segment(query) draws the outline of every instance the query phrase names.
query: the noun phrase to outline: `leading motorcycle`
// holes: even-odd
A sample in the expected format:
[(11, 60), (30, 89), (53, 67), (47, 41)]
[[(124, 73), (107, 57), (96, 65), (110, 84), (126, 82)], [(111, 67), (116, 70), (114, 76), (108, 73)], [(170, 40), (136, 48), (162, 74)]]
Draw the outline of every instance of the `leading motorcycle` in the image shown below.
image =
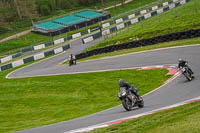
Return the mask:
[(184, 67), (186, 66), (182, 67), (179, 69), (184, 76), (185, 76), (188, 81), (191, 81), (194, 77), (190, 71), (189, 71), (188, 67)]
[(128, 111), (130, 111), (134, 108), (133, 107), (139, 106), (137, 107), (142, 108), (144, 106), (144, 102), (141, 96), (139, 96), (139, 99), (132, 93), (124, 87), (120, 87), (120, 89), (118, 93), (118, 97), (122, 102), (123, 107)]

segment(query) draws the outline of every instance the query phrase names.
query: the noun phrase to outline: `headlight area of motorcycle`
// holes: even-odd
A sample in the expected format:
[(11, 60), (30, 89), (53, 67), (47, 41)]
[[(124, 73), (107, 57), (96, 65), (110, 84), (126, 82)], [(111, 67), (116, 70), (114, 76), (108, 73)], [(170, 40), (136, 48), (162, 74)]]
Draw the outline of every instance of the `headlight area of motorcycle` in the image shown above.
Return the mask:
[(123, 91), (122, 96), (125, 96), (126, 94), (126, 92), (124, 92)]

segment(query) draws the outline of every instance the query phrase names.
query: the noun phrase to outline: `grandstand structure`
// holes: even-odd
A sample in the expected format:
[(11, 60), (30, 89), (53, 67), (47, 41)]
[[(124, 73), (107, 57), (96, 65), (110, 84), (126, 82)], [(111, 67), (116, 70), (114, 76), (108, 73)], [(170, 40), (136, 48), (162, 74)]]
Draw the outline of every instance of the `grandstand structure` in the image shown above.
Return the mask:
[(78, 29), (91, 25), (110, 18), (110, 13), (106, 12), (98, 12), (91, 10), (85, 10), (78, 12), (69, 16), (65, 16), (58, 18), (42, 22), (34, 24), (32, 29), (32, 33), (33, 32), (45, 35), (52, 36), (64, 33)]

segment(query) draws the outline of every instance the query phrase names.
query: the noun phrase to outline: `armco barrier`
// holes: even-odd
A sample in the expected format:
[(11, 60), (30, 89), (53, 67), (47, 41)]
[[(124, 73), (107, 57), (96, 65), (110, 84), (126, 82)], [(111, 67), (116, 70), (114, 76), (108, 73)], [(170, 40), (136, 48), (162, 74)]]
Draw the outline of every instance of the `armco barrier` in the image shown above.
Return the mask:
[(6, 65), (5, 65), (1, 67), (1, 71), (2, 71), (12, 68), (12, 64), (11, 63)]
[(137, 41), (129, 42), (118, 45), (107, 46), (107, 47), (95, 49), (87, 52), (76, 55), (76, 59), (80, 59), (91, 56), (104, 53), (111, 52), (124, 49), (135, 48), (137, 47), (151, 45), (159, 43), (172, 41), (191, 38), (198, 37), (200, 37), (200, 29), (196, 29), (194, 30), (184, 31), (180, 32), (172, 33), (171, 34), (163, 35), (147, 39), (145, 39)]
[(22, 59), (12, 62), (12, 63), (1, 66), (0, 67), (0, 71), (2, 71), (12, 68), (28, 63), (33, 61), (41, 59), (48, 56), (53, 55), (57, 53), (64, 52), (62, 51), (66, 50), (70, 48), (70, 45), (68, 44), (66, 45), (65, 45), (61, 47), (57, 48), (53, 50), (45, 51), (47, 52), (37, 54), (33, 56), (25, 58), (26, 59)]
[(33, 56), (23, 59), (25, 64), (30, 62), (34, 61), (34, 57)]
[(12, 54), (12, 58), (16, 58), (21, 56), (22, 54), (23, 53), (18, 53), (13, 55)]
[[(110, 28), (109, 31), (110, 32), (106, 32), (109, 30), (107, 29), (106, 29), (102, 31), (102, 35), (109, 35), (106, 33), (112, 33), (116, 31), (124, 28), (125, 27), (130, 26), (128, 25), (133, 24), (156, 15), (173, 8), (175, 7), (175, 3), (172, 2), (174, 1), (169, 1), (171, 2), (166, 2), (159, 5), (160, 6), (155, 6), (150, 9), (139, 11), (141, 12), (137, 12), (134, 14), (132, 14), (126, 17), (126, 19), (131, 18), (133, 18), (132, 20), (128, 21), (129, 22), (122, 23), (124, 18), (120, 18), (114, 21), (116, 24), (119, 23), (121, 23), (115, 26)], [(95, 37), (95, 35), (92, 35), (82, 39), (82, 40), (83, 43), (87, 43), (92, 41), (100, 37)], [(176, 0), (180, 2), (177, 3), (181, 3), (183, 4), (189, 1), (190, 0)], [(137, 16), (141, 14), (145, 14), (142, 16), (136, 17), (134, 16)], [(107, 23), (102, 27), (105, 27), (109, 24)], [(148, 12), (151, 10), (155, 10), (155, 11), (152, 12)], [(159, 8), (159, 7), (163, 7), (164, 8)], [(155, 9), (159, 9), (157, 10)], [(133, 17), (134, 17), (135, 17), (134, 19)], [(111, 25), (110, 23), (109, 25)]]
[(70, 48), (70, 47), (69, 43), (68, 45), (63, 46), (63, 50), (66, 50)]
[(44, 52), (45, 57), (55, 54), (53, 49), (52, 51), (51, 49), (51, 51)]
[[(134, 18), (136, 19), (132, 19), (131, 22), (131, 24), (133, 24), (144, 19), (146, 19), (150, 17), (168, 10), (173, 8), (181, 4), (181, 5), (189, 1), (190, 0), (170, 0), (172, 1), (165, 2), (157, 6), (152, 7), (132, 14), (127, 16), (125, 16), (104, 24), (102, 24), (102, 27), (105, 28), (114, 24), (123, 22), (124, 21), (128, 19)], [(78, 33), (62, 38), (45, 43), (34, 46), (28, 47), (21, 50), (21, 54), (20, 56), (24, 54), (22, 53), (29, 52), (35, 50), (37, 50), (42, 49), (51, 45), (58, 44), (56, 43), (61, 43), (71, 39), (79, 37), (91, 32), (94, 29), (99, 29), (99, 26), (98, 26), (91, 29), (87, 30), (80, 33)], [(136, 16), (141, 15), (141, 14), (145, 14), (144, 16), (137, 18), (135, 18)], [(116, 31), (116, 29), (112, 30), (112, 28), (110, 29), (111, 33)], [(129, 24), (130, 23), (125, 23), (125, 26), (128, 26)], [(8, 60), (9, 61), (16, 57), (14, 56), (12, 56), (12, 59)], [(166, 8), (159, 9), (157, 9), (162, 7), (165, 7)], [(154, 10), (158, 10), (154, 12), (149, 12)], [(122, 29), (120, 28), (118, 27), (118, 29)], [(2, 63), (1, 61), (0, 59), (0, 63)], [(88, 39), (91, 40), (91, 38)], [(82, 40), (83, 42), (85, 41), (83, 40)], [(167, 7), (164, 6), (169, 6)], [(88, 40), (87, 42), (89, 42)], [(176, 2), (178, 3), (175, 3)]]
[(103, 33), (99, 32), (95, 34), (93, 34), (93, 39), (96, 39), (101, 37), (103, 35), (101, 34)]

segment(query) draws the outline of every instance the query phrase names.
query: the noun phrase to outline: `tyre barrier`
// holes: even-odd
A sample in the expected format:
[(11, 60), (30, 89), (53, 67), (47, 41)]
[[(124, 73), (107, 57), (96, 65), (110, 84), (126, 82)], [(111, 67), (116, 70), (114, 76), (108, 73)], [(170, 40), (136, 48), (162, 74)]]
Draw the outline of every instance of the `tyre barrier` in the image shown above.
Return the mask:
[(0, 71), (2, 71), (12, 68), (20, 66), (27, 63), (41, 59), (49, 56), (52, 55), (60, 53), (70, 48), (70, 45), (68, 44), (66, 45), (65, 45), (61, 47), (51, 50), (47, 51), (46, 52), (37, 54), (33, 56), (18, 60), (8, 64), (1, 66), (0, 67)]
[(166, 42), (178, 40), (187, 39), (191, 38), (200, 37), (200, 29), (193, 29), (195, 30), (191, 30), (178, 32), (168, 34), (155, 37), (146, 39), (144, 39), (136, 41), (129, 42), (117, 45), (114, 45), (105, 47), (92, 50), (84, 53), (78, 54), (76, 55), (76, 59), (80, 59), (88, 57), (95, 55), (116, 51), (124, 49), (128, 49), (133, 48), (144, 46), (156, 44)]
[[(124, 23), (120, 23), (123, 22), (123, 18), (118, 19), (113, 22), (118, 25), (115, 26), (104, 30), (103, 30), (100, 37), (103, 35), (107, 35), (129, 26), (130, 24), (134, 24), (145, 19), (151, 18), (151, 17), (164, 12), (174, 8), (178, 6), (187, 3), (185, 2), (189, 2), (189, 0), (175, 0), (167, 2), (161, 4), (157, 6), (155, 6), (149, 9), (140, 11), (141, 12), (137, 12), (134, 14), (129, 15), (127, 18), (134, 18), (129, 21)], [(84, 44), (92, 41), (95, 40), (96, 37), (95, 36), (94, 38), (95, 34), (88, 36), (82, 39), (82, 41)], [(106, 23), (102, 25), (103, 28), (107, 27), (111, 25), (110, 23)], [(144, 14), (143, 16), (135, 17), (142, 14)], [(177, 3), (172, 3), (175, 1)], [(164, 8), (159, 8), (162, 7)], [(151, 11), (153, 12), (148, 12)]]
[[(113, 27), (109, 29), (105, 29), (107, 30), (106, 34), (105, 34), (104, 30), (101, 34), (106, 35), (107, 35), (108, 32), (109, 34), (116, 31), (117, 29), (121, 29), (121, 27), (126, 27), (130, 25), (138, 22), (144, 19), (146, 19), (161, 13), (168, 10), (176, 7), (180, 5), (184, 4), (190, 0), (170, 0), (170, 1), (162, 3), (156, 6), (154, 6), (145, 10), (139, 11), (135, 13), (131, 14), (127, 16), (122, 17), (107, 23), (102, 24), (99, 28), (99, 26), (77, 33), (74, 34), (63, 38), (61, 38), (51, 41), (37, 45), (29, 47), (24, 48), (18, 53), (17, 54), (8, 56), (1, 59), (0, 58), (0, 63), (4, 63), (10, 61), (15, 58), (22, 56), (24, 53), (37, 50), (43, 49), (52, 45), (62, 43), (72, 39), (75, 39), (82, 36), (92, 32), (93, 31), (100, 29), (100, 27), (101, 27), (105, 28), (115, 24), (121, 23), (129, 19), (131, 19), (130, 21), (124, 23), (125, 26), (122, 25), (124, 24), (118, 25), (116, 26), (118, 27)], [(89, 36), (85, 38), (81, 39), (83, 43), (87, 43), (93, 41), (95, 37), (94, 36), (96, 35), (91, 35), (94, 37)], [(137, 16), (142, 15), (144, 14), (144, 16), (138, 17)], [(164, 7), (167, 6), (169, 7)], [(155, 12), (150, 12), (153, 11)], [(137, 18), (135, 18), (136, 16)], [(159, 9), (160, 8), (162, 9)], [(87, 38), (89, 39), (86, 39)]]

